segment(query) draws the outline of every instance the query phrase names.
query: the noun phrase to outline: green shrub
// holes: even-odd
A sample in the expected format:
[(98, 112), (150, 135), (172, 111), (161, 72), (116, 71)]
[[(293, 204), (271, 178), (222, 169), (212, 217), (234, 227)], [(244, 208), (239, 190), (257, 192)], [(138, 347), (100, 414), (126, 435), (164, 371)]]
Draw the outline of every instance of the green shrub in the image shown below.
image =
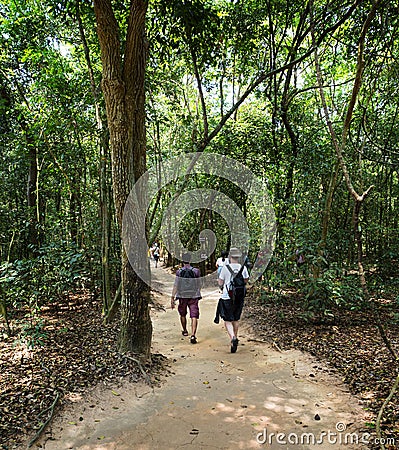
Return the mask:
[(2, 292), (7, 304), (16, 307), (27, 307), (30, 311), (42, 305), (56, 300), (77, 287), (83, 286), (88, 279), (88, 267), (83, 252), (77, 249), (74, 245), (61, 242), (47, 245), (39, 249), (38, 254), (35, 258), (14, 261), (13, 263), (3, 263), (0, 267), (0, 281)]
[(305, 304), (305, 309), (316, 314), (328, 315), (332, 315), (332, 310), (338, 307), (349, 309), (358, 309), (362, 307), (364, 303), (362, 296), (362, 292), (357, 277), (338, 277), (339, 269), (335, 265), (331, 265), (328, 270), (324, 270), (318, 278), (310, 276), (303, 281), (300, 292), (304, 294)]

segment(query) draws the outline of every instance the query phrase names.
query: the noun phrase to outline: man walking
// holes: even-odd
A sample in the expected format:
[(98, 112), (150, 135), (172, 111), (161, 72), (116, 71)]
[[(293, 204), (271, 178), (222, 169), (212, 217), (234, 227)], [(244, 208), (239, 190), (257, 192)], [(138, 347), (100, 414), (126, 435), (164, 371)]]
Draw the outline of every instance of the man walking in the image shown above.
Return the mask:
[(231, 346), (231, 353), (236, 353), (238, 344), (238, 334), (239, 322), (244, 304), (245, 292), (245, 285), (249, 279), (248, 268), (238, 262), (242, 255), (239, 249), (235, 248), (231, 248), (229, 258), (230, 264), (224, 265), (219, 275), (218, 281), (219, 287), (223, 287), (222, 294), (218, 304), (217, 315), (214, 322), (218, 323), (219, 314), (224, 321), (226, 329), (229, 335)]
[(199, 300), (201, 299), (200, 288), (200, 270), (192, 267), (190, 263), (191, 261), (191, 253), (184, 253), (182, 257), (183, 263), (183, 267), (177, 271), (171, 297), (171, 308), (174, 309), (176, 300), (179, 300), (178, 311), (180, 316), (180, 320), (182, 328), (182, 336), (188, 336), (187, 323), (187, 308), (190, 312), (191, 326), (191, 334), (190, 341), (193, 345), (197, 343), (196, 334), (199, 316)]

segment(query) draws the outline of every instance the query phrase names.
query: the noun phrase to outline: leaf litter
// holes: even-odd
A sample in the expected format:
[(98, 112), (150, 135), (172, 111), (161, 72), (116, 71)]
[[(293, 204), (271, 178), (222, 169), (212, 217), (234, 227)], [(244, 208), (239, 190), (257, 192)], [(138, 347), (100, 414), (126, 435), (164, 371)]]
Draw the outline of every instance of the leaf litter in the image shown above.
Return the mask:
[[(80, 292), (59, 303), (49, 304), (41, 316), (44, 321), (45, 339), (41, 340), (42, 344), (31, 348), (18, 339), (18, 320), (13, 321), (15, 335), (8, 339), (0, 323), (0, 374), (0, 444), (4, 450), (16, 449), (29, 436), (34, 436), (54, 410), (58, 411), (69, 404), (74, 395), (81, 394), (100, 383), (112, 386), (125, 379), (133, 382), (146, 381), (145, 377), (133, 358), (118, 353), (116, 346), (119, 328), (118, 319), (109, 325), (104, 325), (101, 313), (101, 303), (88, 292)], [(334, 311), (334, 318), (326, 321), (306, 320), (301, 307), (301, 302), (294, 292), (285, 297), (266, 302), (260, 300), (261, 295), (250, 295), (247, 300), (244, 318), (252, 327), (259, 340), (268, 342), (282, 351), (294, 348), (310, 353), (321, 361), (320, 366), (313, 366), (314, 372), (327, 370), (342, 379), (348, 386), (352, 393), (357, 395), (370, 415), (370, 422), (365, 425), (366, 431), (373, 433), (376, 415), (388, 394), (396, 376), (395, 361), (382, 342), (370, 311)], [(397, 392), (386, 409), (382, 424), (384, 437), (393, 437), (399, 443), (399, 395)], [(166, 357), (153, 353), (151, 363), (143, 367), (153, 382), (157, 382), (169, 371)], [(388, 302), (381, 307), (382, 322), (389, 324), (388, 333), (394, 347), (399, 352), (399, 324), (391, 321), (392, 311), (387, 308)], [(114, 396), (119, 396), (117, 389), (112, 391)]]
[[(35, 436), (40, 429), (53, 414), (69, 404), (72, 398), (101, 383), (114, 388), (123, 380), (133, 382), (150, 381), (154, 384), (158, 382), (167, 369), (166, 358), (159, 354), (152, 354), (151, 363), (139, 367), (134, 357), (119, 353), (116, 347), (119, 329), (119, 320), (115, 319), (112, 324), (104, 325), (101, 310), (101, 302), (88, 292), (79, 292), (57, 303), (49, 304), (42, 311), (40, 317), (44, 324), (40, 341), (41, 345), (30, 346), (19, 338), (23, 323), (17, 318), (23, 316), (16, 310), (12, 323), (14, 334), (8, 338), (0, 321), (0, 384), (0, 448), (7, 450), (18, 448), (22, 442)], [(119, 395), (116, 388), (112, 392), (115, 397)]]
[[(375, 422), (379, 411), (383, 403), (388, 396), (396, 378), (398, 364), (386, 347), (378, 331), (375, 318), (370, 310), (349, 311), (336, 309), (331, 316), (324, 320), (319, 317), (307, 318), (302, 306), (303, 302), (294, 291), (275, 298), (270, 297), (267, 301), (260, 299), (265, 298), (257, 291), (247, 297), (244, 317), (251, 327), (259, 340), (269, 343), (281, 350), (297, 349), (311, 354), (321, 361), (320, 366), (313, 366), (314, 372), (327, 370), (345, 382), (352, 393), (358, 396), (363, 407), (370, 414), (370, 421), (364, 424), (365, 430), (375, 436)], [(384, 445), (387, 450), (399, 448), (399, 392), (396, 393), (385, 410), (381, 426), (383, 438), (395, 440), (397, 446)], [(392, 319), (398, 316), (398, 304), (386, 300), (379, 305), (380, 320), (386, 325), (386, 331), (394, 349), (399, 353), (399, 322)], [(369, 448), (380, 448), (379, 445), (372, 446)]]

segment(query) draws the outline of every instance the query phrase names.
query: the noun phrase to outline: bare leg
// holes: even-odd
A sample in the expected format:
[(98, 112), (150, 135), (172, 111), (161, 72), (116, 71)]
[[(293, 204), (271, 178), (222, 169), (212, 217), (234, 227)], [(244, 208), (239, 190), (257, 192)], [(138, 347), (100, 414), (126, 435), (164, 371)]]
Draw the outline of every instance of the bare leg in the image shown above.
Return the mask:
[(182, 329), (183, 331), (187, 331), (187, 321), (185, 316), (180, 316), (181, 326), (182, 324)]
[(193, 336), (197, 335), (196, 334), (198, 323), (198, 319), (196, 318), (191, 318), (191, 327), (192, 331), (191, 335)]
[(234, 331), (233, 322), (225, 321), (225, 327), (230, 337), (230, 341), (235, 336)]
[(233, 321), (232, 323), (234, 332), (234, 336), (237, 337), (238, 337), (238, 333), (239, 323), (238, 321)]

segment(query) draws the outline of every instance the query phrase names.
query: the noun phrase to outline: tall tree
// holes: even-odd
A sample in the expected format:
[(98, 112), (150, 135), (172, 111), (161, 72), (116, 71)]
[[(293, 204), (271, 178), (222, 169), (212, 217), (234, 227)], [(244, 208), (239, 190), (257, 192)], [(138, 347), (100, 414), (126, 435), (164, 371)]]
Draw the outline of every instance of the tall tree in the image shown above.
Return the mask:
[[(94, 0), (94, 7), (97, 24), (97, 32), (100, 44), (103, 73), (102, 88), (105, 100), (108, 124), (109, 129), (114, 198), (117, 220), (121, 230), (124, 207), (133, 184), (146, 171), (145, 95), (144, 82), (147, 47), (145, 32), (145, 19), (148, 3), (142, 0), (130, 0), (125, 41), (123, 43), (120, 36), (125, 33), (120, 28), (110, 0)], [(149, 296), (149, 288), (135, 273), (122, 246), (122, 272), (121, 329), (118, 347), (120, 351), (131, 351), (140, 355), (142, 360), (149, 360), (152, 331), (148, 302)], [(142, 255), (145, 261), (146, 256)]]
[(78, 24), (79, 33), (82, 44), (90, 82), (91, 91), (94, 103), (96, 121), (96, 125), (99, 137), (98, 143), (99, 147), (99, 211), (101, 222), (101, 259), (103, 310), (107, 317), (107, 321), (111, 302), (111, 289), (110, 266), (109, 262), (110, 256), (111, 224), (111, 217), (110, 213), (111, 205), (111, 191), (107, 176), (108, 170), (109, 149), (107, 136), (103, 122), (103, 108), (100, 102), (101, 94), (96, 81), (92, 58), (80, 9), (79, 1), (77, 1), (74, 16)]

